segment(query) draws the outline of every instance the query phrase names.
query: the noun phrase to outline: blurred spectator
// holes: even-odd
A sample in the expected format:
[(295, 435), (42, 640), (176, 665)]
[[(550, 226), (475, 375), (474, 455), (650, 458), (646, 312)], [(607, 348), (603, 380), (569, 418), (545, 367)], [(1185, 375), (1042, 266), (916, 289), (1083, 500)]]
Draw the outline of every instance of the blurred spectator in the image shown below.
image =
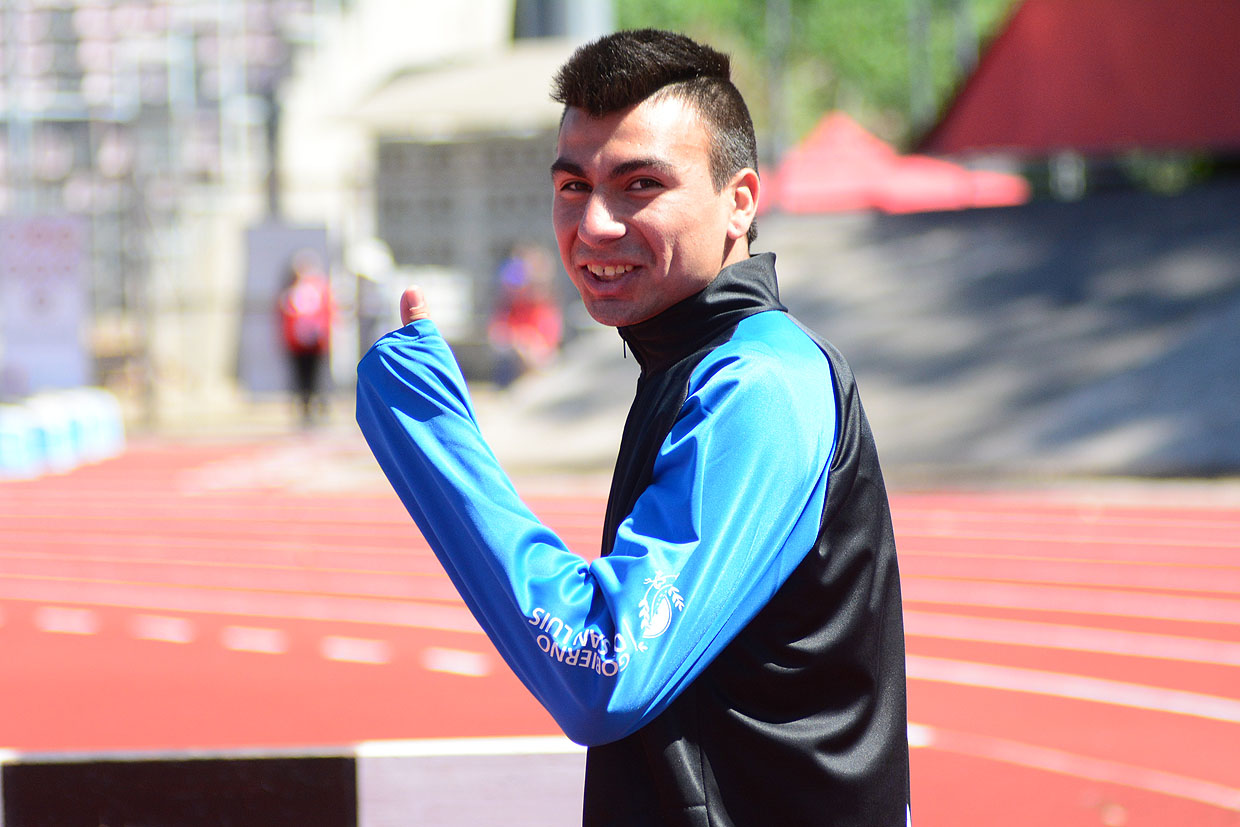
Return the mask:
[(509, 257), (501, 265), (497, 274), (498, 296), (488, 328), (488, 337), (496, 353), (495, 381), (504, 388), (525, 372), (542, 368), (551, 363), (556, 356), (562, 339), (563, 323), (561, 310), (554, 291), (552, 258), (545, 248), (532, 244), (516, 244)]
[(329, 281), (324, 273), (318, 254), (304, 249), (292, 257), (287, 285), (280, 294), (278, 302), (283, 342), (289, 357), (294, 392), (299, 402), (302, 424), (307, 426), (313, 423), (315, 412), (326, 414), (326, 401), (322, 391), (323, 365), (329, 352), (334, 307)]

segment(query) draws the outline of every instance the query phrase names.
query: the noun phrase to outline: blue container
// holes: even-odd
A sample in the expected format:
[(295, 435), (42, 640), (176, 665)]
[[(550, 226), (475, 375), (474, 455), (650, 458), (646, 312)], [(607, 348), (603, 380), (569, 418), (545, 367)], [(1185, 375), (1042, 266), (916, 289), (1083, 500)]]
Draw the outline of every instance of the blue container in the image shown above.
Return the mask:
[(35, 424), (34, 417), (21, 405), (0, 404), (0, 479), (31, 479), (43, 473), (46, 464), (42, 449), (42, 438)]
[(70, 407), (53, 392), (32, 397), (25, 402), (24, 407), (31, 415), (43, 456), (46, 471), (52, 473), (65, 473), (75, 468), (81, 463), (80, 444), (80, 424), (76, 424)]

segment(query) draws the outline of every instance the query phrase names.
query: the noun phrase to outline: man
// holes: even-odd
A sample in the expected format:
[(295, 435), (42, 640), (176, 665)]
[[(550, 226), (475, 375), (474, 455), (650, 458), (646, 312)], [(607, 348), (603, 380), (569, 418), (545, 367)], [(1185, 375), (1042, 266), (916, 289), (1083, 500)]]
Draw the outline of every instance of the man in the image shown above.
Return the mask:
[(643, 370), (622, 439), (605, 521), (602, 556), (590, 564), (572, 553), (522, 505), (477, 430), (464, 385), (416, 290), (401, 301), (406, 327), (379, 341), (359, 366), (358, 420), (384, 470), (496, 648), (572, 739), (588, 746), (584, 822), (589, 825), (897, 825), (906, 823), (908, 784), (903, 633), (895, 549), (878, 461), (848, 368), (835, 350), (800, 327), (777, 301), (773, 255), (749, 256), (759, 192), (752, 124), (723, 55), (678, 35), (647, 30), (611, 35), (579, 49), (556, 77), (556, 99), (565, 105), (552, 172), (555, 229), (564, 266), (594, 319), (617, 327)]

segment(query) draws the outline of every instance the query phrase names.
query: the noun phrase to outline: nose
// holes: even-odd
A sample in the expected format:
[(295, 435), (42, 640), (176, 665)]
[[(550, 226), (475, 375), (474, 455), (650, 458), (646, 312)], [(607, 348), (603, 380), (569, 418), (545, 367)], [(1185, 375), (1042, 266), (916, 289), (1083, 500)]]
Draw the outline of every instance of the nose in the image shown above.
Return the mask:
[(585, 205), (578, 224), (578, 235), (581, 240), (591, 244), (622, 238), (625, 233), (625, 226), (605, 199), (596, 191), (591, 194)]

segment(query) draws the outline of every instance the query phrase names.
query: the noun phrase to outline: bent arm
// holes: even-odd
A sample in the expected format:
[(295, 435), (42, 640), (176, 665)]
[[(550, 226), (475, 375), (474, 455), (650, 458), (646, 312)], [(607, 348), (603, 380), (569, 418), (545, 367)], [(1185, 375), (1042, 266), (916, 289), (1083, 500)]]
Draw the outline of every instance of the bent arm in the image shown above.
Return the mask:
[[(653, 482), (620, 528), (612, 554), (591, 563), (570, 551), (523, 503), (481, 435), (461, 377), (450, 351), (430, 321), (420, 320), (379, 340), (359, 365), (357, 420), (379, 463), (476, 618), (514, 671), (573, 739), (586, 744), (606, 743), (631, 733), (662, 711), (769, 599), (815, 540), (824, 497), (833, 429), (834, 401), (789, 408), (797, 395), (793, 387), (754, 386), (754, 366), (723, 357), (700, 369), (677, 425), (668, 436), (656, 463)], [(804, 417), (799, 430), (807, 439), (771, 438), (770, 422)]]

